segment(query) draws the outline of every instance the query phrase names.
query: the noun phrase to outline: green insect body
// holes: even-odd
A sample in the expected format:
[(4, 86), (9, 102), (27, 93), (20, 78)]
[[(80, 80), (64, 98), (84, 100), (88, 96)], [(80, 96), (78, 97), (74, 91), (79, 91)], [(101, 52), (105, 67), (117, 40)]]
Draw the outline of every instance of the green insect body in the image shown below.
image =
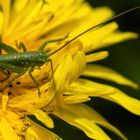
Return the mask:
[[(15, 54), (5, 54), (0, 56), (0, 64), (4, 64), (2, 63), (6, 64), (17, 65), (15, 66), (22, 68), (20, 69), (24, 68), (33, 67), (38, 66), (38, 67), (42, 66), (45, 62), (47, 62), (49, 57), (48, 54), (47, 54), (43, 51), (34, 51), (30, 52), (19, 52)], [(15, 68), (15, 70), (16, 71), (12, 70), (13, 72), (17, 72)]]
[[(32, 73), (36, 67), (40, 67), (39, 68), (50, 61), (51, 62), (50, 56), (54, 55), (56, 53), (75, 40), (79, 37), (93, 29), (99, 27), (103, 26), (117, 18), (127, 13), (135, 10), (140, 8), (140, 6), (138, 6), (131, 9), (125, 11), (117, 15), (116, 15), (110, 19), (97, 25), (93, 26), (79, 34), (69, 41), (67, 42), (58, 49), (50, 54), (47, 54), (44, 49), (48, 43), (51, 43), (61, 41), (67, 38), (69, 36), (67, 35), (63, 38), (53, 40), (49, 40), (44, 43), (37, 51), (27, 51), (25, 46), (21, 41), (18, 47), (24, 50), (22, 51), (24, 52), (19, 52), (10, 46), (7, 45), (1, 42), (0, 43), (0, 51), (3, 50), (8, 54), (4, 54), (0, 55), (0, 71), (6, 76), (1, 82), (8, 78), (9, 78), (10, 72), (13, 72), (18, 74), (10, 81), (7, 84), (4, 88), (0, 89), (0, 91), (2, 91), (11, 84), (15, 80), (19, 77), (23, 75), (28, 71), (28, 73), (31, 78), (36, 86), (36, 87), (38, 90), (38, 94), (40, 95), (41, 93), (38, 83), (34, 77), (33, 77)], [(51, 65), (52, 67), (52, 62)]]
[[(65, 39), (68, 36), (64, 36), (66, 37), (58, 39), (46, 41), (39, 49), (38, 51), (27, 51), (24, 44), (21, 41), (18, 47), (23, 49), (23, 52), (18, 52), (13, 48), (12, 47), (5, 44), (1, 42), (0, 43), (0, 49), (5, 51), (8, 54), (4, 54), (0, 55), (0, 70), (6, 77), (3, 81), (9, 77), (10, 72), (13, 72), (18, 74), (10, 81), (7, 84), (4, 88), (0, 89), (2, 91), (11, 84), (15, 80), (19, 77), (26, 73), (28, 70), (28, 73), (31, 78), (35, 84), (38, 90), (38, 94), (40, 95), (41, 93), (37, 82), (33, 76), (32, 73), (34, 71), (35, 67), (39, 67), (39, 68), (43, 65), (49, 61), (51, 62), (49, 54), (47, 54), (44, 50), (44, 49), (48, 43), (57, 42)], [(6, 72), (7, 70), (7, 74)]]

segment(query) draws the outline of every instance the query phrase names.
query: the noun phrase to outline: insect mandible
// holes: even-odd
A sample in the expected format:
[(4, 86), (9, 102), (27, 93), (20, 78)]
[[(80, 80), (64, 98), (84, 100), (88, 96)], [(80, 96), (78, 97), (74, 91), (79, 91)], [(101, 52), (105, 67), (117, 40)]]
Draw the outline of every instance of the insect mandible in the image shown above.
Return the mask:
[(7, 54), (4, 54), (0, 55), (0, 71), (6, 76), (1, 82), (8, 78), (9, 78), (10, 72), (13, 72), (18, 74), (4, 86), (0, 91), (2, 91), (11, 84), (15, 80), (26, 73), (28, 70), (28, 73), (31, 78), (36, 86), (36, 87), (38, 91), (38, 95), (42, 94), (41, 93), (38, 83), (32, 74), (32, 73), (36, 67), (40, 67), (39, 68), (46, 63), (47, 63), (50, 61), (52, 65), (52, 63), (50, 57), (62, 49), (75, 40), (79, 37), (93, 29), (99, 27), (103, 26), (117, 18), (127, 13), (135, 10), (140, 8), (140, 6), (138, 6), (131, 9), (125, 11), (121, 13), (116, 15), (110, 19), (106, 21), (93, 26), (86, 30), (82, 32), (67, 42), (66, 42), (56, 50), (53, 52), (49, 54), (44, 51), (46, 50), (44, 50), (47, 44), (64, 40), (69, 36), (67, 35), (64, 37), (59, 39), (49, 40), (44, 43), (37, 51), (28, 51), (23, 43), (24, 42), (20, 42), (19, 47), (23, 49), (23, 52), (19, 52), (15, 49), (8, 45), (2, 42), (0, 42), (0, 50), (4, 50)]

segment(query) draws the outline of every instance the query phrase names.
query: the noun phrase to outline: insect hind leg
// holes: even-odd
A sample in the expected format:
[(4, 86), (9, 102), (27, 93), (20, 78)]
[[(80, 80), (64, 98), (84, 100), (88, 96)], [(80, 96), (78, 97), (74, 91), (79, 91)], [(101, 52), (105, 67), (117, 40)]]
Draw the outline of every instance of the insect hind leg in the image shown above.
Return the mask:
[(31, 67), (28, 72), (29, 75), (33, 81), (36, 86), (36, 87), (38, 91), (38, 94), (40, 97), (41, 93), (38, 83), (34, 77), (33, 78), (32, 72), (34, 71), (34, 67)]

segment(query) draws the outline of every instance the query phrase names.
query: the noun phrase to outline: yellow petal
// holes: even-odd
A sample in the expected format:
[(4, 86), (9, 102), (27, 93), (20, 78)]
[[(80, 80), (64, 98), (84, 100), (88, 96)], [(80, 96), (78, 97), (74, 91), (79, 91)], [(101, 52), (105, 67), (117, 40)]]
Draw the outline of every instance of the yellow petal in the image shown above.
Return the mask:
[(126, 109), (126, 110), (131, 111), (129, 112), (136, 114), (134, 115), (139, 115), (140, 117), (140, 100), (137, 99), (129, 96), (125, 94), (125, 93), (120, 90), (116, 88), (114, 89), (116, 90), (115, 94), (109, 95), (102, 97), (104, 98), (120, 105)]
[(16, 96), (16, 97), (9, 100), (8, 105), (11, 107), (15, 107), (19, 108), (26, 107), (26, 109), (29, 104), (30, 104), (30, 105), (38, 102), (39, 100), (37, 93), (32, 91), (28, 91), (28, 89), (26, 92), (26, 89), (21, 89), (25, 91), (24, 92), (28, 93), (27, 94), (19, 95), (21, 96)]
[(24, 125), (20, 117), (18, 116), (20, 115), (12, 111), (7, 111), (3, 113), (4, 115), (5, 120), (6, 118), (7, 123), (9, 123), (10, 127), (14, 130), (16, 130), (21, 131), (21, 130), (24, 126)]
[(99, 51), (101, 52), (94, 53), (87, 55), (86, 56), (86, 61), (87, 63), (90, 62), (98, 61), (106, 58), (107, 56), (108, 58), (108, 52), (106, 51)]
[(72, 59), (70, 55), (69, 55), (65, 57), (62, 62), (59, 66), (55, 72), (54, 77), (55, 83), (55, 87), (57, 94), (61, 94), (59, 93), (63, 94), (64, 89), (66, 88), (70, 80), (70, 74), (71, 76), (70, 72), (71, 74)]
[(113, 87), (109, 87), (102, 85), (96, 83), (91, 81), (82, 79), (78, 79), (76, 82), (72, 83), (68, 90), (71, 95), (81, 95), (94, 96), (92, 97), (97, 96), (105, 96), (109, 94), (110, 96), (110, 94), (114, 94), (115, 92), (114, 88)]
[(4, 140), (9, 140), (10, 137), (10, 140), (20, 140), (21, 139), (14, 131), (6, 120), (7, 119), (5, 119), (2, 117), (1, 116), (0, 123), (0, 132), (3, 137)]
[(110, 45), (121, 42), (126, 40), (133, 39), (137, 38), (139, 36), (135, 33), (129, 32), (122, 33), (118, 32), (113, 32), (115, 33), (112, 33), (102, 40), (102, 44), (101, 42), (99, 48), (109, 47), (109, 45)]
[(84, 46), (84, 50), (87, 52), (89, 52), (100, 49), (100, 47), (102, 43), (103, 40), (118, 28), (118, 25), (114, 22), (112, 23), (111, 23), (99, 28), (96, 28), (84, 36), (81, 37), (81, 39), (84, 45), (82, 46)]
[[(112, 125), (104, 118), (97, 112), (95, 110), (88, 106), (83, 104), (78, 104), (74, 106), (71, 106), (71, 109), (73, 109), (77, 110), (77, 113), (81, 114), (79, 113), (83, 114), (84, 117), (95, 122), (96, 123), (108, 129), (113, 132), (117, 135), (121, 137), (123, 139), (127, 139), (117, 128)], [(79, 110), (81, 111), (78, 111)]]
[(7, 29), (9, 27), (7, 27), (9, 23), (8, 24), (10, 17), (10, 3), (11, 5), (10, 0), (4, 1), (5, 0), (1, 0), (2, 7), (3, 15), (3, 34)]
[(27, 3), (27, 1), (30, 2), (27, 0), (22, 0), (18, 1), (18, 0), (15, 2), (13, 2), (13, 7), (12, 7), (14, 11), (19, 12), (23, 7), (24, 9), (24, 7)]
[[(85, 102), (90, 100), (91, 99), (87, 96), (89, 95), (72, 95), (70, 96), (65, 96), (63, 97), (65, 105), (66, 104), (73, 104)], [(70, 95), (68, 94), (64, 93), (66, 94), (64, 95)], [(70, 92), (70, 94), (71, 94), (71, 93)]]
[(93, 65), (88, 64), (87, 67), (86, 71), (84, 71), (83, 75), (86, 76), (95, 77), (111, 81), (115, 82), (119, 84), (126, 85), (134, 88), (138, 88), (138, 85), (135, 83), (126, 78), (114, 70), (111, 69), (104, 66), (97, 65), (93, 64)]
[[(96, 89), (100, 90), (101, 89), (107, 91), (105, 92), (112, 90), (113, 92), (112, 94), (108, 94), (100, 96), (98, 97), (101, 97), (111, 101), (120, 105), (129, 111), (137, 115), (140, 115), (140, 100), (136, 99), (125, 94), (125, 93), (118, 89), (114, 87), (107, 85), (103, 84), (99, 84), (99, 83), (83, 79), (79, 79), (81, 80), (78, 80), (80, 86), (80, 82), (81, 83), (83, 84), (81, 85), (86, 84), (86, 87), (88, 87), (88, 86), (94, 89), (98, 88)], [(97, 93), (98, 95), (98, 92)]]
[[(76, 79), (78, 78), (76, 77), (80, 77), (79, 76), (83, 71), (85, 67), (85, 56), (83, 52), (78, 51), (73, 57), (73, 58), (69, 55), (68, 55), (64, 58), (59, 66), (55, 72), (54, 77), (55, 83), (55, 87), (58, 95), (59, 93), (63, 94), (64, 89), (66, 89), (70, 83), (71, 83)], [(57, 80), (58, 79), (60, 80)]]
[[(75, 36), (81, 32), (87, 29), (104, 21), (105, 21), (113, 15), (113, 11), (107, 7), (103, 7), (93, 8), (95, 9), (90, 8), (86, 5), (87, 6), (83, 5), (87, 8), (84, 9), (87, 9), (83, 11), (83, 9), (78, 10), (79, 15), (78, 16), (76, 19), (78, 19), (78, 22), (76, 22), (77, 24), (76, 28), (74, 28), (72, 32), (72, 36)], [(80, 38), (82, 38), (86, 37), (86, 39), (82, 42), (84, 42), (84, 46), (89, 41), (91, 42), (95, 40), (92, 39), (92, 40), (89, 39), (88, 41), (88, 37), (92, 38), (93, 37), (94, 39), (95, 35), (96, 34), (92, 34), (93, 35), (91, 36), (90, 36), (92, 32), (93, 31), (94, 33), (94, 29), (92, 30), (91, 31), (90, 33), (89, 31), (86, 35), (82, 35), (84, 36)], [(82, 16), (83, 17), (79, 19), (78, 17), (81, 17), (81, 12), (83, 14), (84, 12), (84, 16)], [(82, 22), (82, 27), (81, 25)], [(86, 40), (86, 43), (85, 42)]]
[(96, 125), (94, 121), (90, 120), (82, 115), (83, 113), (82, 111), (77, 108), (77, 105), (71, 106), (73, 105), (66, 105), (68, 106), (63, 106), (59, 108), (59, 109), (54, 112), (55, 115), (68, 123), (79, 128), (80, 129), (89, 137), (93, 139), (100, 140), (111, 140), (102, 130), (99, 126)]
[[(79, 1), (71, 1), (73, 0), (69, 1), (71, 4), (74, 3), (72, 6), (72, 9), (70, 6), (66, 7), (65, 6), (66, 6), (63, 2), (63, 5), (59, 3), (59, 7), (58, 7), (53, 6), (53, 8), (55, 7), (55, 9), (59, 8), (61, 6), (63, 6), (63, 7), (60, 12), (60, 9), (59, 11), (55, 11), (56, 13), (55, 17), (56, 15), (57, 17), (56, 16), (57, 19), (55, 24), (53, 21), (53, 25), (49, 25), (49, 29), (51, 29), (51, 35), (54, 35), (55, 37), (55, 34), (61, 34), (61, 29), (63, 34), (64, 33), (65, 33), (70, 31), (75, 28), (77, 28), (71, 23), (75, 21), (76, 26), (77, 25), (80, 24), (79, 21), (81, 19), (83, 19), (83, 17), (88, 15), (90, 7), (86, 4), (84, 3), (81, 5), (81, 1), (77, 2)], [(78, 9), (77, 9), (77, 6), (81, 6), (82, 7)], [(72, 14), (72, 15), (71, 18), (67, 17), (67, 16), (71, 15)], [(75, 12), (73, 15), (72, 12), (74, 11)], [(82, 13), (81, 15), (81, 10), (83, 10)], [(67, 10), (67, 12), (63, 12), (65, 11)], [(65, 16), (60, 15), (62, 14)]]
[(48, 114), (40, 110), (36, 110), (35, 112), (34, 110), (34, 114), (39, 121), (40, 121), (45, 125), (50, 128), (53, 128), (54, 127), (53, 120), (47, 115)]
[(28, 128), (26, 134), (27, 132), (26, 139), (29, 140), (47, 140), (45, 139), (50, 140), (63, 140), (61, 138), (52, 132), (45, 128), (30, 120), (30, 122), (33, 124)]
[(9, 98), (8, 95), (2, 95), (2, 110), (5, 111), (6, 111), (7, 103)]
[(71, 67), (72, 67), (71, 76), (71, 81), (73, 81), (77, 79), (85, 69), (86, 65), (85, 59), (85, 55), (84, 52), (80, 51), (79, 51), (74, 55), (73, 59), (73, 63)]
[(1, 10), (0, 12), (0, 33), (2, 34), (3, 21), (3, 14)]

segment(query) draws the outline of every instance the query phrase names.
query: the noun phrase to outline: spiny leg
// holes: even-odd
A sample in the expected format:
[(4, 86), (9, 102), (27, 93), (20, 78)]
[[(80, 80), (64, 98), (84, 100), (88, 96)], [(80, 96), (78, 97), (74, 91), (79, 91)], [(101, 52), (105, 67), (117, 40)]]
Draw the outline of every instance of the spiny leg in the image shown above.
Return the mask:
[(39, 97), (41, 95), (41, 91), (40, 91), (38, 83), (34, 77), (33, 78), (32, 72), (33, 72), (35, 68), (33, 67), (31, 67), (28, 72), (29, 75), (33, 81), (36, 86), (36, 87), (38, 91), (38, 92)]
[(44, 43), (43, 44), (39, 49), (40, 50), (44, 50), (44, 49), (48, 43), (53, 43), (65, 40), (68, 36), (68, 34), (67, 34), (62, 38), (61, 38), (49, 40)]
[(20, 42), (19, 45), (17, 41), (15, 41), (16, 43), (16, 45), (18, 49), (22, 49), (24, 51), (22, 52), (27, 52), (27, 50), (23, 42)]

